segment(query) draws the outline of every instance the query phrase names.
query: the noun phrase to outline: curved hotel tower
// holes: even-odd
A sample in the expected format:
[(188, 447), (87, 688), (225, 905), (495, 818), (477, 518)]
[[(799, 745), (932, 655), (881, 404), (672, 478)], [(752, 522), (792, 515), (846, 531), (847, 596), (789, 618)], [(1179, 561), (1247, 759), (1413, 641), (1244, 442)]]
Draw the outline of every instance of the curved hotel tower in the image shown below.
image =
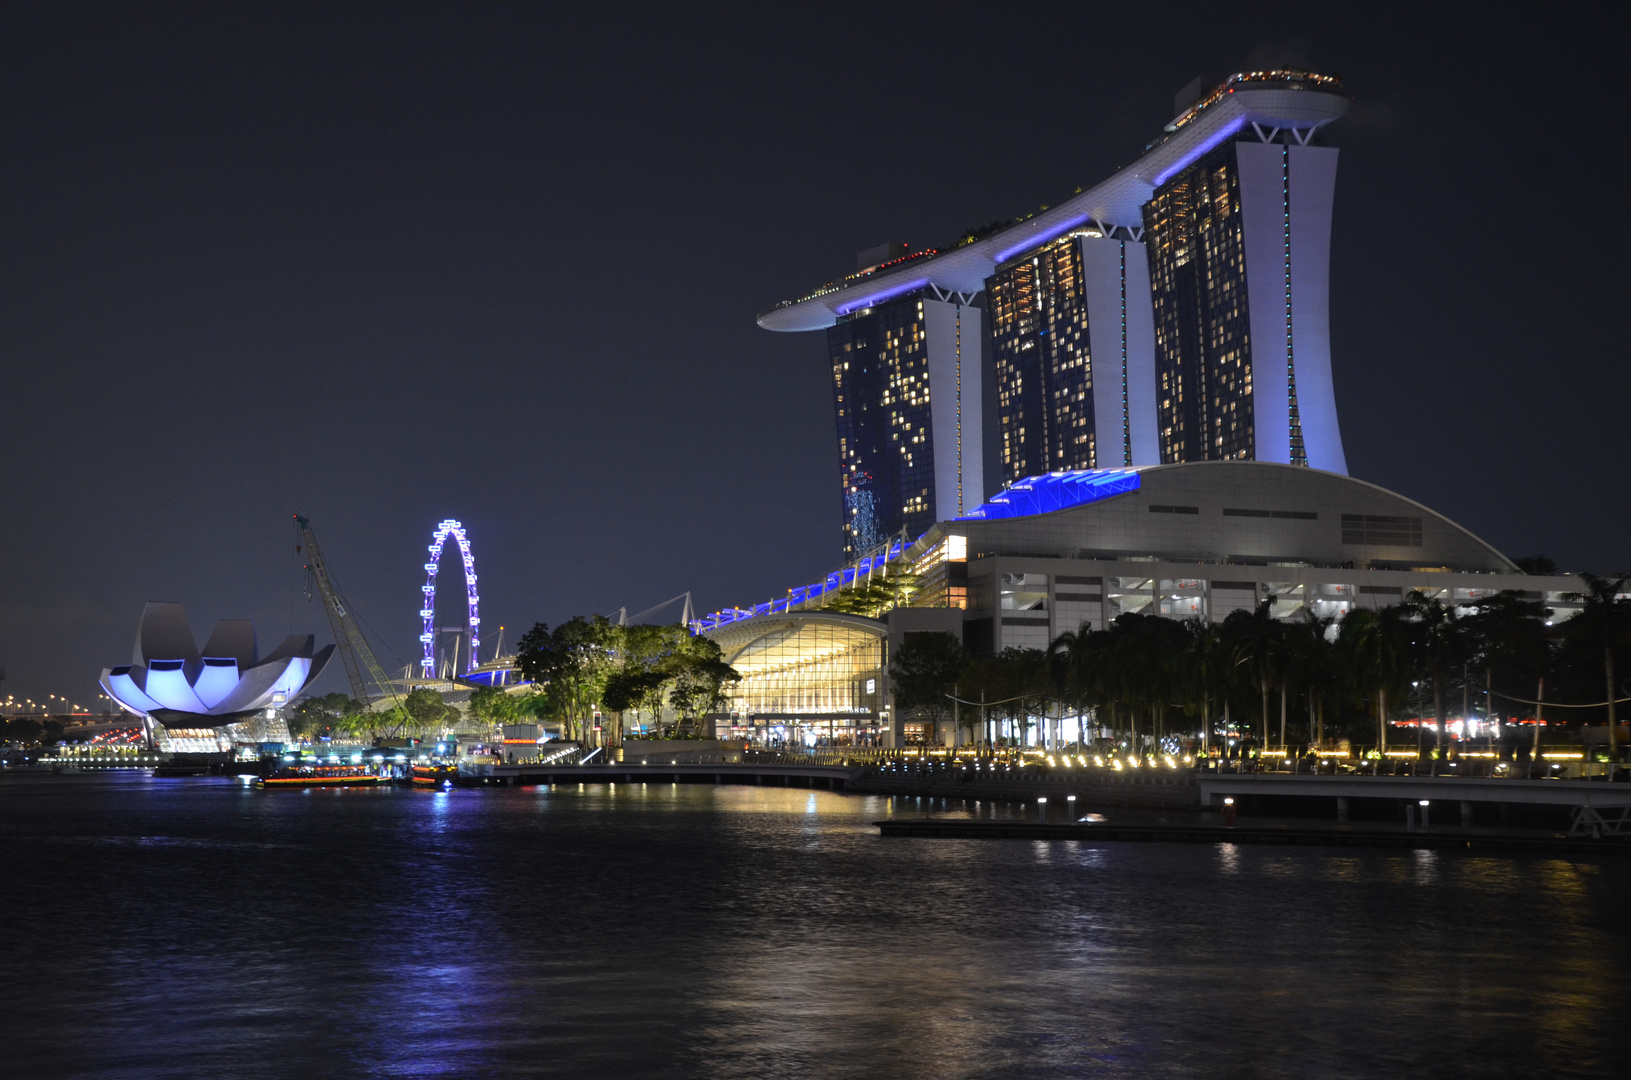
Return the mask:
[(827, 331), (844, 490), (844, 556), (856, 558), (904, 530), (908, 543), (938, 521), (958, 518), (1020, 480), (1050, 472), (1219, 460), (1256, 460), (1346, 473), (1332, 387), (1328, 319), (1331, 212), (1338, 150), (1324, 145), (1320, 133), (1350, 105), (1336, 79), (1299, 70), (1238, 73), (1181, 112), (1133, 164), (1060, 204), (943, 252), (887, 245), (861, 255), (859, 271), (764, 313), (758, 324), (775, 331)]

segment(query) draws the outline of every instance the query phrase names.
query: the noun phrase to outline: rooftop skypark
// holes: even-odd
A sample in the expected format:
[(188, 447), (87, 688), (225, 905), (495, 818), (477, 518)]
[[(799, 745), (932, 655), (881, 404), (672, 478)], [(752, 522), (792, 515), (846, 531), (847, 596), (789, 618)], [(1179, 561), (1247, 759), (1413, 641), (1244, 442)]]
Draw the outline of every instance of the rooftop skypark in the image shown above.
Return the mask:
[(867, 268), (827, 282), (794, 299), (782, 301), (759, 316), (760, 326), (779, 331), (814, 330), (832, 324), (807, 306), (824, 300), (819, 306), (833, 311), (832, 297), (862, 286), (894, 284), (920, 276), (946, 290), (977, 291), (994, 266), (1089, 221), (1134, 226), (1140, 223), (1140, 207), (1167, 177), (1254, 122), (1266, 131), (1310, 133), (1343, 116), (1351, 101), (1337, 77), (1292, 68), (1235, 73), (1173, 119), (1135, 162), (1090, 189), (1079, 189), (1063, 202), (999, 224), (966, 231), (944, 249), (927, 247), (881, 265)]

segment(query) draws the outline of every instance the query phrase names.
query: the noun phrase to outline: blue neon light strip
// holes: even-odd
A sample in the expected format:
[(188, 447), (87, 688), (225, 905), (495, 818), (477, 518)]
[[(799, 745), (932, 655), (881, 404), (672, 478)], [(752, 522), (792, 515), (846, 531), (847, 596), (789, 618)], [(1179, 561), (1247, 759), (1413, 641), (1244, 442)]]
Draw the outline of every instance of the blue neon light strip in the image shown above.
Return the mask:
[(1218, 131), (1206, 139), (1154, 178), (1154, 186), (1158, 188), (1173, 176), (1241, 130), (1247, 120), (1243, 115), (1231, 121)]
[(692, 623), (693, 633), (699, 633), (753, 617), (790, 613), (800, 605), (847, 586), (855, 584), (858, 578), (865, 578), (871, 571), (884, 569), (887, 563), (901, 556), (907, 545), (896, 540), (885, 554), (861, 560), (856, 564), (828, 574), (822, 581), (789, 590), (787, 598), (765, 602), (749, 608), (729, 608)]
[(958, 520), (989, 520), (1022, 517), (1048, 513), (1098, 501), (1139, 489), (1141, 476), (1134, 470), (1079, 470), (1055, 472), (1021, 480)]
[[(1141, 475), (1135, 470), (1080, 470), (1056, 472), (1022, 480), (958, 520), (990, 520), (1043, 514), (1094, 502), (1139, 489)], [(907, 546), (896, 540), (886, 553), (828, 574), (822, 581), (789, 590), (787, 598), (763, 602), (748, 608), (728, 608), (692, 623), (691, 630), (698, 634), (744, 620), (767, 615), (784, 615), (828, 593), (855, 584), (858, 579), (900, 557)]]
[(834, 310), (837, 315), (846, 315), (854, 311), (873, 306), (876, 303), (902, 295), (925, 286), (929, 283), (929, 278), (921, 278), (871, 294), (862, 299), (842, 304)]
[(1033, 236), (1022, 243), (998, 253), (995, 258), (996, 263), (1002, 263), (1014, 255), (1047, 242), (1090, 220), (1091, 215), (1085, 214), (1069, 219), (1049, 230)]

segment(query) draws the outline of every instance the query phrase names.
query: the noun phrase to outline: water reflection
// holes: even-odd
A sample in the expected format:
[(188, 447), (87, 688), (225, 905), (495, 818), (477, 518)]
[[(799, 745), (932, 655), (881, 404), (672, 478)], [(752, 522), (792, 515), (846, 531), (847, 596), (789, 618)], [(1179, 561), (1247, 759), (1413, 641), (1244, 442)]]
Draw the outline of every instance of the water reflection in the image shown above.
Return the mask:
[[(12, 1075), (336, 1076), (503, 1075), (950, 1077), (1320, 1075), (1387, 1077), (1469, 1071), (1489, 1076), (1600, 1075), (1617, 1052), (1631, 948), (1621, 911), (1631, 878), (1624, 863), (1218, 845), (882, 840), (868, 823), (919, 804), (798, 789), (653, 784), (439, 792), (246, 793), (228, 783), (129, 784), (97, 777), (0, 784), (0, 833), (21, 872), (0, 875), (0, 900), (16, 932), (0, 959), (0, 1011)], [(969, 814), (1011, 813), (1010, 807), (951, 806)]]

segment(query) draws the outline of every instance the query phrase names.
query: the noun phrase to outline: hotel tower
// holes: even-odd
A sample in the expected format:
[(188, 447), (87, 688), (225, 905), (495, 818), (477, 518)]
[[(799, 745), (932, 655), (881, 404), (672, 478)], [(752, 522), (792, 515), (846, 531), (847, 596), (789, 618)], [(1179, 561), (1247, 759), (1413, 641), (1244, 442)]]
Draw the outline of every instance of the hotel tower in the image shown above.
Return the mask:
[(1059, 204), (939, 250), (889, 245), (862, 254), (856, 272), (761, 314), (759, 325), (777, 331), (826, 331), (833, 374), (846, 558), (858, 557), (905, 530), (909, 542), (937, 521), (955, 519), (1022, 479), (1051, 473), (1212, 460), (1255, 460), (1346, 473), (1331, 380), (1328, 310), (1331, 216), (1338, 150), (1325, 144), (1324, 129), (1347, 110), (1350, 100), (1335, 78), (1296, 69), (1239, 73), (1184, 107), (1134, 163)]

